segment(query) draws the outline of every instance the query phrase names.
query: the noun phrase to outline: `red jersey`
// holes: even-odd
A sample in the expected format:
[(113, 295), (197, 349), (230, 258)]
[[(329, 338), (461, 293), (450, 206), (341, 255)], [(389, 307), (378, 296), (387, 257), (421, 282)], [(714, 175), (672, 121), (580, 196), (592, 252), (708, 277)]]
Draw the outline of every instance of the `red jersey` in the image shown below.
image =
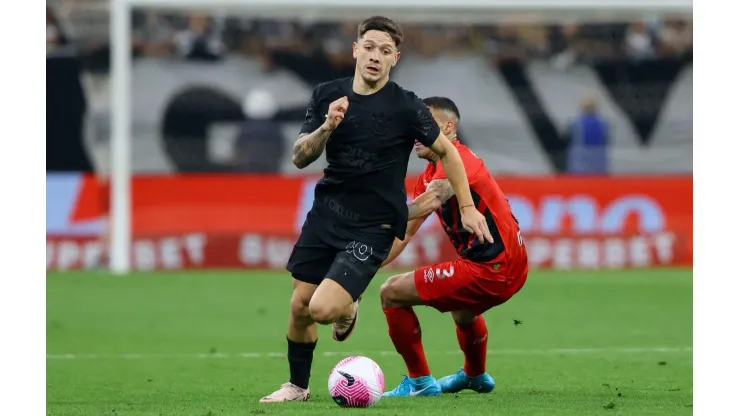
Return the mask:
[[(441, 224), (460, 257), (478, 263), (486, 263), (499, 261), (512, 256), (520, 259), (525, 249), (521, 241), (518, 222), (514, 216), (505, 195), (486, 168), (484, 162), (467, 147), (456, 140), (452, 142), (460, 154), (467, 176), (474, 204), (486, 219), (494, 242), (481, 244), (474, 233), (470, 233), (463, 227), (457, 197), (453, 196), (436, 211)], [(416, 183), (414, 190), (414, 199), (425, 192), (428, 184), (437, 179), (447, 179), (441, 161), (429, 164)]]

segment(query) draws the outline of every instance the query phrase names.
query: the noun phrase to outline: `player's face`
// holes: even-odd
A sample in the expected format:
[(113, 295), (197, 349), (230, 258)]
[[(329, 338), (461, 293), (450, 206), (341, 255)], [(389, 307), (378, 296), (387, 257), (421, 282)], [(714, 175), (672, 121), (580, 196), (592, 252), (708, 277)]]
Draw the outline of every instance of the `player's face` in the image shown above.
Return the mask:
[(366, 32), (358, 41), (353, 43), (353, 56), (356, 60), (356, 70), (365, 81), (369, 84), (373, 84), (389, 76), (390, 69), (395, 65), (400, 57), (400, 53), (390, 35), (380, 31), (372, 30)]

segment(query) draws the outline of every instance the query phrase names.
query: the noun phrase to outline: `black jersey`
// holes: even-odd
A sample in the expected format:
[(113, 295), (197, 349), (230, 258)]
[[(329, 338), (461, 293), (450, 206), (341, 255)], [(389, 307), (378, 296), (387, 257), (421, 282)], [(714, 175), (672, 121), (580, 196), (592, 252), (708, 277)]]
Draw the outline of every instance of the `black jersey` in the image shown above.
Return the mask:
[(323, 177), (316, 185), (313, 211), (321, 216), (338, 222), (350, 228), (380, 227), (393, 228), (397, 237), (404, 238), (408, 213), (406, 202), (405, 180), (410, 153), (416, 140), (427, 146), (431, 146), (441, 132), (424, 102), (413, 93), (390, 81), (380, 90), (370, 95), (359, 95), (352, 90), (353, 77), (349, 77), (321, 84), (315, 87), (311, 96), (301, 133), (312, 133), (324, 123), (330, 103), (344, 96), (348, 98), (349, 105), (343, 120), (329, 138), (325, 149), (328, 164)]

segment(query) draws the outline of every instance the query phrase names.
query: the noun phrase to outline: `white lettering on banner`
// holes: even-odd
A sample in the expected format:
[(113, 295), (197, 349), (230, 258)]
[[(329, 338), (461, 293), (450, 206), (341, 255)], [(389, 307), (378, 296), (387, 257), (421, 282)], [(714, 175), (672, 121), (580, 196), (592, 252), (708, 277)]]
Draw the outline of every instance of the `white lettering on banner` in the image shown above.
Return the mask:
[(241, 262), (247, 265), (259, 265), (262, 258), (262, 238), (260, 235), (250, 234), (242, 236), (239, 247), (239, 258)]
[(547, 262), (551, 257), (552, 252), (550, 242), (548, 239), (540, 238), (529, 238), (527, 246), (528, 259), (531, 265), (541, 265)]
[(62, 241), (57, 244), (57, 267), (61, 270), (67, 270), (76, 267), (80, 259), (80, 248), (77, 242), (71, 240), (67, 241)]
[(616, 269), (623, 269), (626, 265), (627, 252), (622, 239), (618, 238), (609, 238), (604, 242), (605, 258), (605, 267)]
[(630, 262), (632, 266), (640, 268), (650, 266), (651, 262), (651, 254), (649, 245), (646, 238), (642, 236), (636, 236), (631, 239), (629, 244), (630, 256)]
[(162, 268), (171, 270), (174, 269), (181, 269), (183, 265), (182, 256), (178, 239), (171, 237), (161, 239), (159, 246), (160, 250), (160, 261)]
[(203, 265), (205, 258), (205, 247), (207, 240), (205, 234), (188, 234), (183, 238), (184, 246), (187, 256), (194, 264), (199, 265)]
[(666, 265), (671, 265), (674, 257), (676, 238), (670, 233), (649, 234), (629, 237), (612, 237), (601, 239), (590, 237), (581, 239), (575, 238), (559, 238), (533, 237), (529, 239), (527, 244), (529, 263), (532, 268), (549, 266), (556, 269), (586, 269), (603, 268), (622, 269), (628, 267), (648, 267)]
[(241, 238), (238, 250), (238, 256), (241, 263), (250, 266), (258, 266), (262, 267), (266, 266), (274, 268), (284, 268), (288, 261), (294, 245), (293, 240), (287, 238), (273, 237), (264, 237), (254, 234), (246, 234)]
[(47, 270), (52, 268), (55, 259), (54, 256), (54, 249), (55, 247), (53, 243), (54, 242), (48, 241), (46, 243), (46, 266)]
[(663, 264), (670, 264), (673, 260), (673, 249), (675, 242), (675, 236), (671, 233), (660, 233), (656, 235), (655, 240), (656, 251), (659, 262)]
[(288, 261), (293, 248), (294, 243), (290, 240), (285, 238), (269, 237), (267, 241), (266, 250), (266, 260), (269, 266), (273, 268), (279, 268), (284, 269)]
[(157, 264), (156, 259), (156, 249), (153, 241), (146, 239), (135, 240), (133, 247), (133, 261), (137, 270), (144, 271), (150, 271), (156, 269)]
[(95, 241), (90, 241), (83, 244), (82, 255), (82, 267), (86, 269), (93, 268), (99, 265), (101, 259), (102, 253), (102, 246), (101, 242)]
[(554, 242), (553, 255), (553, 267), (557, 269), (573, 269), (573, 240), (565, 238), (563, 239), (559, 239)]

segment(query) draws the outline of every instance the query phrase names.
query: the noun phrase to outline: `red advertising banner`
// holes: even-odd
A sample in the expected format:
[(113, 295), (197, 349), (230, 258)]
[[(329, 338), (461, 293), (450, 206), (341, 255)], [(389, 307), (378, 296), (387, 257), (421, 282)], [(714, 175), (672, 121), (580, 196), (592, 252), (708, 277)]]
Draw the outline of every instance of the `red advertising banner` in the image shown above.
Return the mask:
[[(520, 178), (505, 177), (497, 178), (519, 220), (532, 268), (628, 268), (666, 266), (691, 266), (693, 253), (693, 181), (688, 177), (621, 177), (599, 178), (557, 177)], [(133, 178), (132, 190), (134, 243), (132, 252), (134, 268), (142, 270), (197, 268), (284, 268), (302, 222), (312, 203), (315, 178), (223, 175), (177, 175)], [(69, 269), (95, 267), (101, 255), (99, 235), (105, 227), (108, 191), (92, 177), (47, 177), (47, 269)], [(394, 265), (407, 268), (454, 258), (455, 254), (433, 215)], [(416, 178), (408, 178), (407, 189), (411, 190)]]

